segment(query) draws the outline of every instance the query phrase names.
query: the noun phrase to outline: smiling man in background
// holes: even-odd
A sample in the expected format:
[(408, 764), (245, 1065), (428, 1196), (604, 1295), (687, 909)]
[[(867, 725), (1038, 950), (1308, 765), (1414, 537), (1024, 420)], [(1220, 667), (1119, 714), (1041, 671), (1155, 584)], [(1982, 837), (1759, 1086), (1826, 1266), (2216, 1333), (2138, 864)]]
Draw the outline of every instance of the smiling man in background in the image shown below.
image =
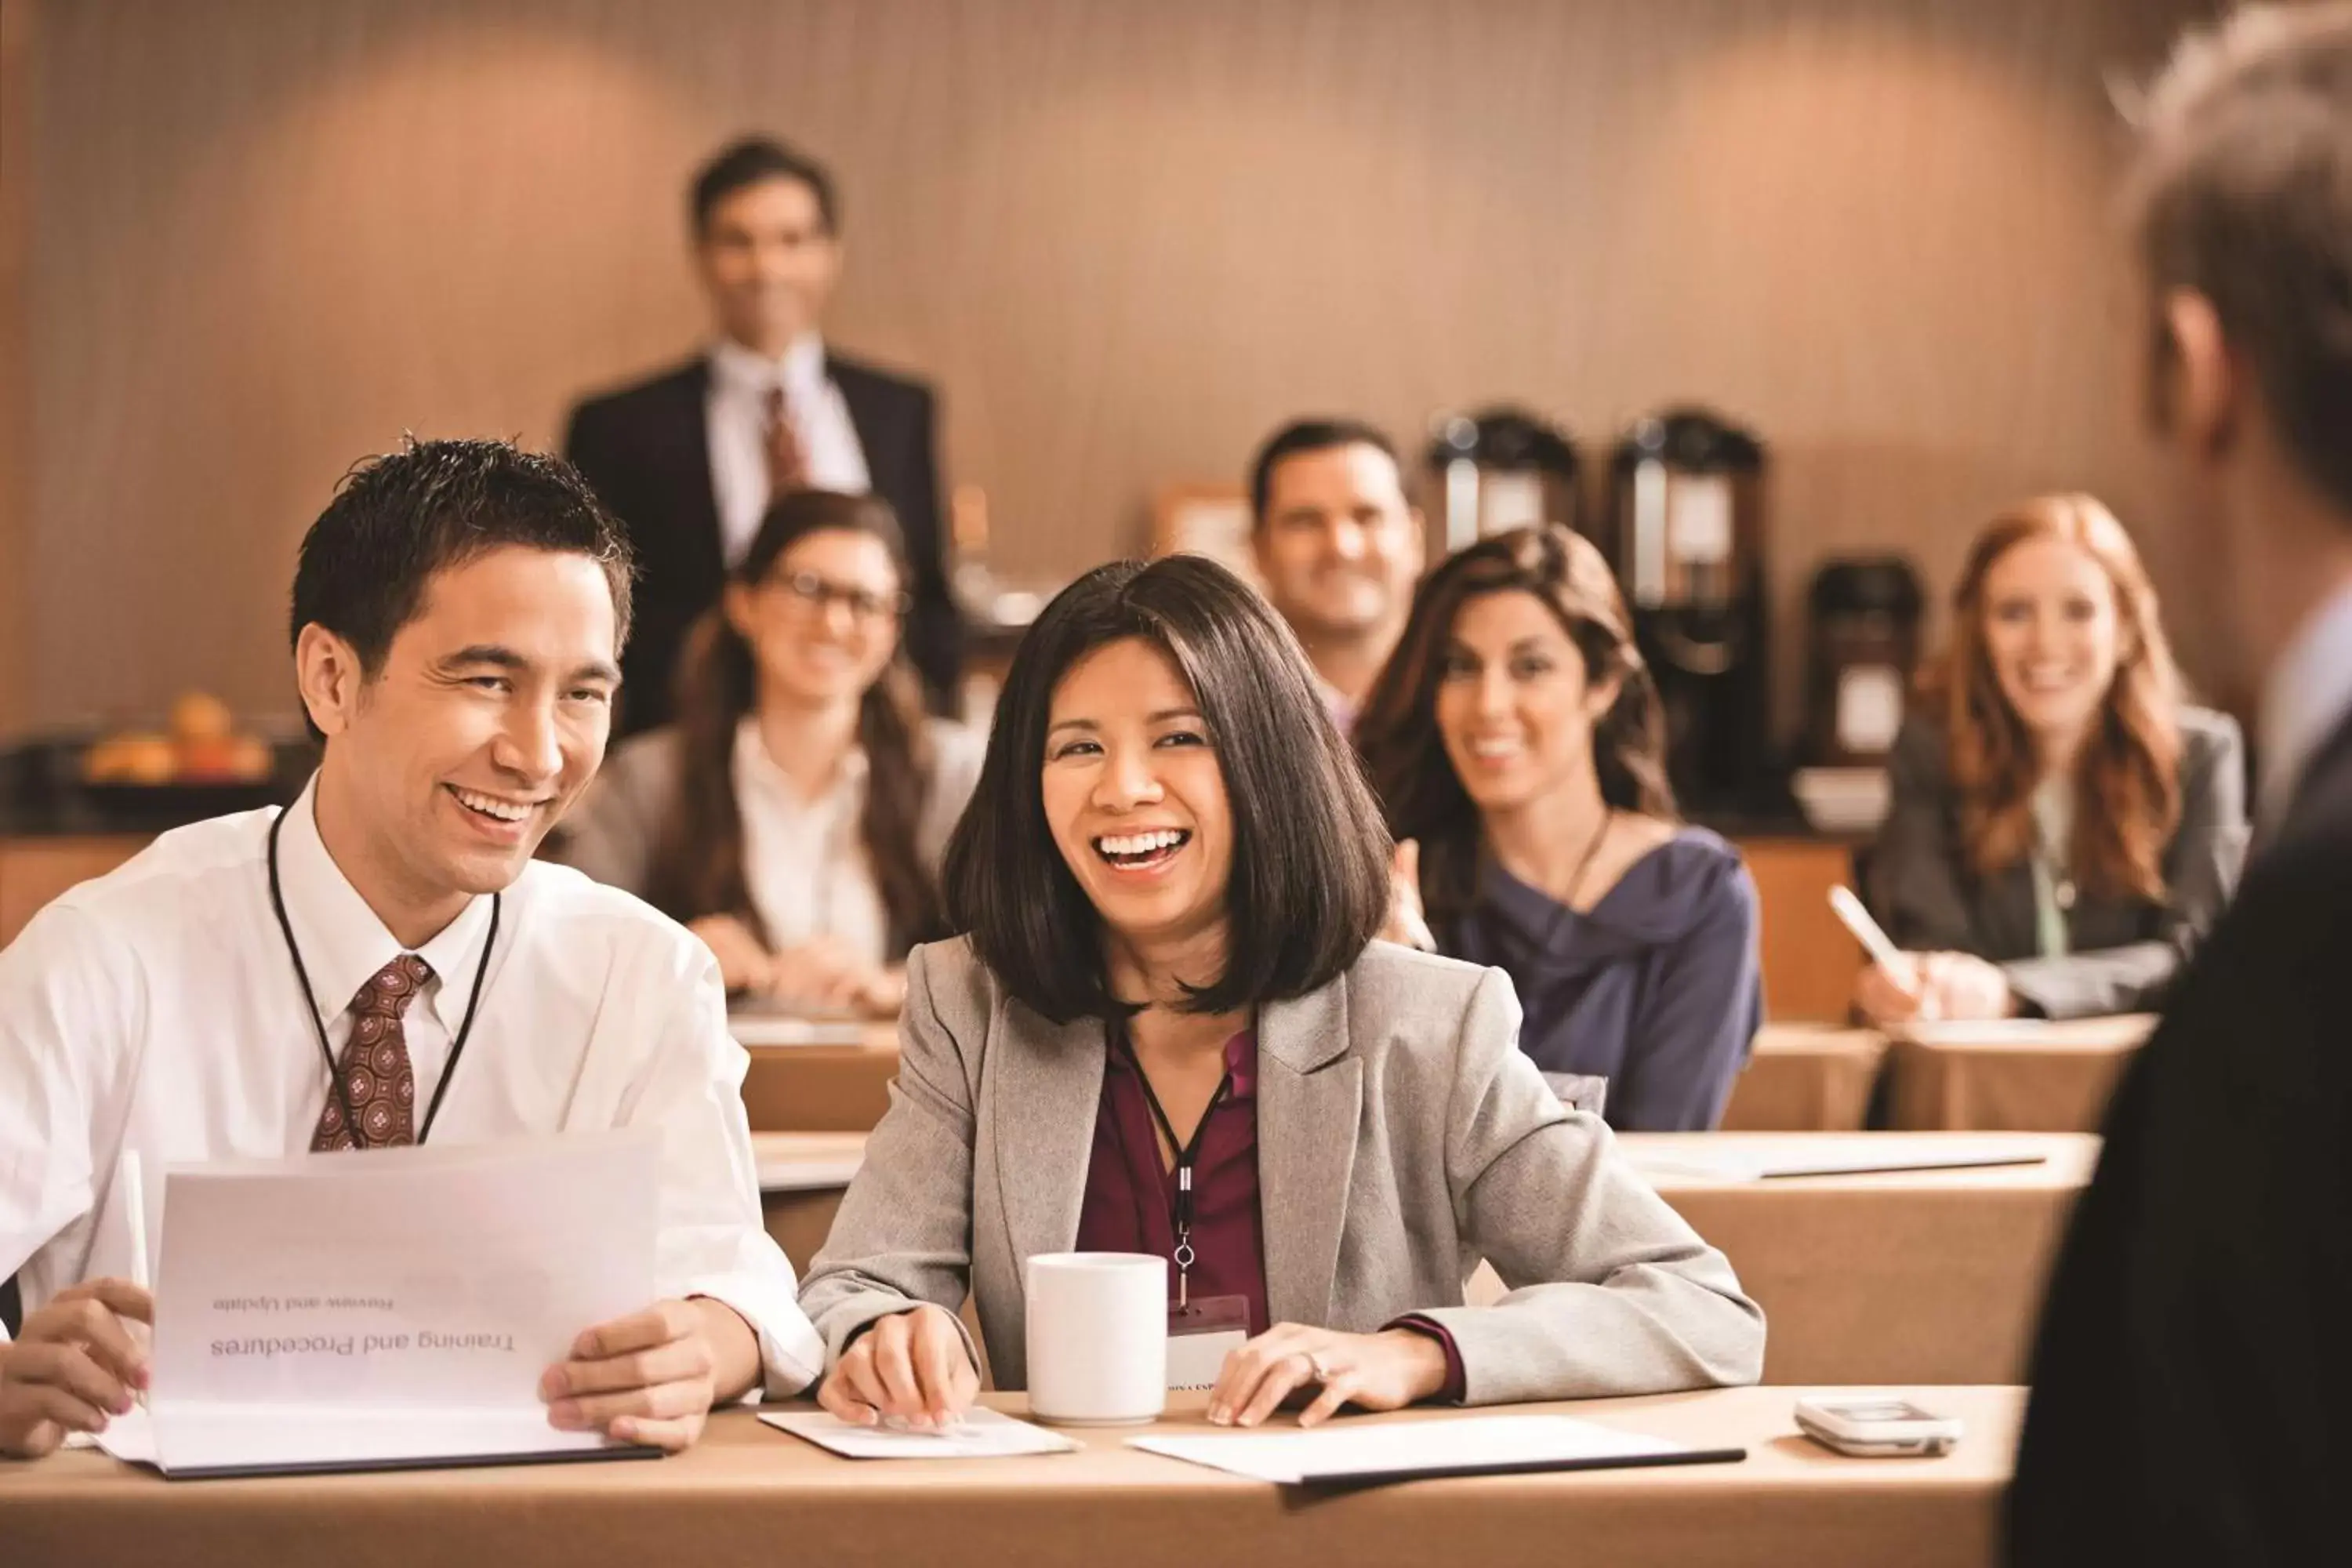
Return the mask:
[(667, 721), (675, 665), (690, 626), (719, 600), (727, 569), (745, 553), (772, 498), (792, 489), (878, 494), (897, 514), (913, 577), (905, 639), (935, 711), (954, 712), (961, 627), (947, 585), (933, 397), (927, 385), (838, 355), (820, 335), (821, 321), (843, 267), (838, 197), (832, 175), (810, 157), (774, 141), (751, 137), (726, 148), (701, 169), (691, 187), (689, 211), (695, 268), (717, 330), (713, 345), (671, 371), (582, 404), (572, 415), (565, 452), (628, 529), (639, 565), (638, 626), (625, 658), (628, 689), (618, 732), (630, 734)]
[(1269, 599), (1297, 636), (1324, 689), (1326, 700), (1344, 732), (1402, 631), (1424, 555), (1423, 517), (1407, 500), (1395, 449), (1385, 435), (1368, 424), (1348, 418), (1293, 421), (1269, 437), (1254, 458), (1250, 475), (1253, 553)]

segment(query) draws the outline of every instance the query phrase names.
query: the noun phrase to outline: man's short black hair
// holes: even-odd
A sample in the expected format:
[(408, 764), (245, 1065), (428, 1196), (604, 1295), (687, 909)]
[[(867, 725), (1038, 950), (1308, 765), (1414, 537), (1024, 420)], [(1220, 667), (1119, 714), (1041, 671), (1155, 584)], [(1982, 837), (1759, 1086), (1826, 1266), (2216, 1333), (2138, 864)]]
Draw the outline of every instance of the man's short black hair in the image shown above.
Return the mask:
[(586, 555), (601, 566), (612, 591), (618, 644), (625, 641), (631, 616), (633, 559), (623, 530), (576, 469), (558, 456), (526, 451), (507, 441), (478, 439), (417, 441), (411, 437), (396, 452), (362, 460), (350, 470), (302, 542), (291, 595), (289, 640), (298, 644), (304, 626), (316, 623), (352, 646), (367, 676), (379, 671), (396, 632), (417, 614), (431, 577), (495, 548), (510, 545)]
[(1304, 453), (1360, 444), (1375, 447), (1402, 470), (1395, 447), (1384, 432), (1365, 421), (1345, 417), (1298, 419), (1281, 427), (1260, 447), (1250, 468), (1250, 493), (1254, 528), (1265, 524), (1273, 470), (1283, 459)]
[(722, 201), (739, 191), (771, 179), (790, 179), (806, 185), (814, 196), (823, 226), (828, 235), (839, 234), (836, 192), (831, 174), (814, 158), (778, 141), (751, 135), (739, 140), (720, 151), (699, 169), (692, 184), (689, 203), (692, 231), (698, 239), (706, 235), (712, 213)]
[(950, 918), (1010, 994), (1056, 1023), (1085, 1016), (1109, 1016), (1127, 1004), (1108, 994), (1098, 916), (1062, 857), (1045, 818), (1041, 781), (1054, 692), (1073, 666), (1096, 648), (1134, 637), (1164, 651), (1193, 691), (1216, 753), (1233, 823), (1225, 971), (1198, 986), (1186, 1010), (1213, 1014), (1308, 993), (1329, 984), (1355, 962), (1386, 920), (1391, 842), (1379, 807), (1322, 700), (1305, 656), (1281, 619), (1236, 575), (1205, 557), (1178, 554), (1150, 563), (1119, 562), (1094, 569), (1055, 597), (1021, 640), (1000, 698), (980, 779), (948, 848), (943, 880)]

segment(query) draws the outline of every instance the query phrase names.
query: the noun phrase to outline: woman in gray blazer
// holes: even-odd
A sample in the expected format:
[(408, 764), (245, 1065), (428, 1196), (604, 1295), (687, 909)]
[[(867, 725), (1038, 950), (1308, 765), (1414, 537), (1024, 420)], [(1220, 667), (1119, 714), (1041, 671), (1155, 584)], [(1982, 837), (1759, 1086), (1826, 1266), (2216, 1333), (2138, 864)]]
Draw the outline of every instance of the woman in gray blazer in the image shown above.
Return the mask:
[(2152, 586), (2121, 523), (2090, 496), (2037, 499), (1998, 519), (1979, 536), (1955, 590), (1950, 645), (1922, 682), (1922, 701), (1899, 735), (1891, 761), (1892, 807), (1868, 860), (1866, 899), (1906, 956), (1898, 973), (1872, 966), (1858, 980), (1856, 1004), (1874, 1021), (2036, 1016), (2059, 1018), (2153, 1008), (2186, 953), (2227, 902), (2245, 847), (2243, 762), (2238, 727), (2229, 717), (2183, 704)]
[[(976, 795), (949, 848), (949, 913), (967, 937), (918, 950), (909, 963), (899, 1078), (801, 1298), (829, 1350), (820, 1400), (844, 1419), (942, 1420), (974, 1396), (978, 1359), (955, 1314), (969, 1291), (999, 1386), (1025, 1386), (1024, 1259), (1063, 1249), (1145, 1251), (1169, 1258), (1172, 1330), (1225, 1327), (1231, 1352), (1212, 1362), (1211, 1418), (1250, 1425), (1310, 1387), (1309, 1424), (1347, 1405), (1385, 1409), (1439, 1395), (1475, 1403), (1628, 1394), (1753, 1381), (1761, 1364), (1763, 1321), (1729, 1268), (1623, 1162), (1599, 1120), (1563, 1109), (1515, 1044), (1519, 1009), (1502, 973), (1372, 941), (1386, 914), (1388, 837), (1296, 644), (1255, 593), (1212, 562), (1181, 556), (1097, 569), (1055, 598), (1025, 637), (1008, 677)], [(1511, 1289), (1496, 1305), (1465, 1307), (1464, 1283), (1484, 1258)]]

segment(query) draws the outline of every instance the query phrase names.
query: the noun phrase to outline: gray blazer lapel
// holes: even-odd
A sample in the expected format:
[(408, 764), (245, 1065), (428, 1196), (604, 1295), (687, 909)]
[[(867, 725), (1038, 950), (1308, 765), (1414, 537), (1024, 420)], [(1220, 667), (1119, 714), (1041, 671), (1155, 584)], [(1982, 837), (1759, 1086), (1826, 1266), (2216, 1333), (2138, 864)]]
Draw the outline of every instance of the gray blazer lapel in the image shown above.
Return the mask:
[(1362, 1060), (1349, 1053), (1345, 977), (1306, 997), (1265, 1005), (1259, 1019), (1256, 1140), (1269, 1310), (1275, 1321), (1321, 1324), (1328, 1320), (1360, 1127), (1362, 1090)]
[(991, 1045), (997, 1079), (990, 1109), (1002, 1205), (1017, 1268), (1030, 1255), (1071, 1250), (1076, 1241), (1104, 1074), (1105, 1029), (1100, 1020), (1082, 1018), (1056, 1026), (1014, 1002), (999, 1016)]

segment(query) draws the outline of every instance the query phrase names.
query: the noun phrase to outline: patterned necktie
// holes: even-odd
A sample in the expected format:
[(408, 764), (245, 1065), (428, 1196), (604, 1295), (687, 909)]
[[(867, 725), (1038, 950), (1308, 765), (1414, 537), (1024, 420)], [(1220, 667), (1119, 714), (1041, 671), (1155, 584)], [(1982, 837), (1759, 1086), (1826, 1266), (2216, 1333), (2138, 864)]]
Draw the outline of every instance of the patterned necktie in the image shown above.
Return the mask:
[(345, 1095), (331, 1089), (310, 1146), (313, 1152), (406, 1145), (415, 1142), (413, 1122), (415, 1080), (403, 1030), (403, 1016), (433, 973), (429, 964), (415, 954), (402, 953), (363, 984), (350, 1005), (354, 1021), (337, 1068), (358, 1123), (357, 1135), (345, 1121)]
[(765, 449), (771, 500), (808, 487), (806, 458), (783, 389), (781, 384), (770, 388), (765, 398)]

